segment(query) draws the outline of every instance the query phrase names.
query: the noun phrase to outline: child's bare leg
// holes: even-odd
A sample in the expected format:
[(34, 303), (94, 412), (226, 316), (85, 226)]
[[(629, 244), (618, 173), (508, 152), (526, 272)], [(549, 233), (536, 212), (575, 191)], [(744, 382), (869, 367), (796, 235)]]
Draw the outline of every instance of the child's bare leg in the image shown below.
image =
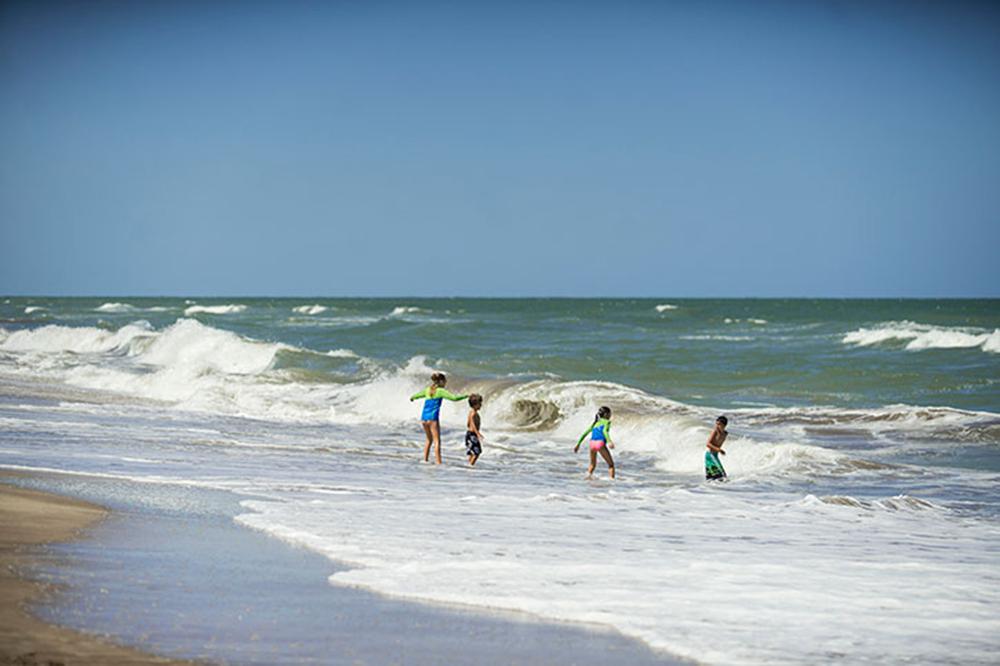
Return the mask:
[(589, 466), (587, 476), (589, 478), (591, 478), (596, 466), (596, 451), (590, 448), (589, 453)]
[(433, 436), (435, 447), (436, 464), (442, 464), (440, 433), (440, 423), (434, 420), (430, 425)]
[(470, 466), (474, 466), (479, 456), (476, 454), (471, 454), (473, 455), (469, 455), (469, 462)]
[(609, 469), (609, 474), (610, 478), (614, 479), (616, 474), (615, 465), (611, 454), (606, 445), (599, 450), (602, 457), (608, 465)]
[(433, 435), (430, 421), (423, 421), (422, 425), (425, 432), (426, 440), (424, 451), (424, 461), (427, 462), (429, 461), (430, 448), (433, 440)]

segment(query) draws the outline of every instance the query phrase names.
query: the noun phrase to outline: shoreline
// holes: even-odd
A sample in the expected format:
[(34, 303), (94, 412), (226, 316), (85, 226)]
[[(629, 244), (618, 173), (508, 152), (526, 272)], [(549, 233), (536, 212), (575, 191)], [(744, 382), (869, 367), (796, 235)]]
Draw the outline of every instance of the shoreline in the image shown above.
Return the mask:
[(146, 665), (176, 665), (193, 663), (149, 654), (111, 642), (100, 637), (42, 621), (28, 610), (28, 605), (50, 600), (58, 591), (58, 586), (35, 580), (24, 574), (24, 569), (43, 560), (46, 556), (42, 548), (50, 544), (74, 541), (85, 537), (85, 531), (99, 524), (110, 512), (105, 508), (83, 501), (53, 493), (24, 489), (0, 479), (0, 664), (16, 664), (20, 666), (65, 664)]
[[(101, 480), (69, 489), (51, 481), (62, 476), (5, 471), (0, 471), (0, 524), (5, 536), (0, 553), (5, 563), (3, 585), (22, 586), (26, 603), (41, 604), (34, 615), (18, 602), (7, 605), (20, 616), (17, 626), (0, 613), (0, 665), (32, 666), (62, 664), (205, 664), (220, 663), (272, 664), (308, 661), (336, 664), (502, 664), (573, 663), (582, 666), (685, 664), (694, 662), (652, 648), (607, 626), (552, 621), (528, 614), (432, 604), (386, 597), (362, 589), (329, 585), (328, 576), (342, 567), (321, 555), (286, 543), (218, 515), (170, 515), (110, 499)], [(33, 541), (5, 528), (11, 523), (35, 527), (48, 513), (71, 518), (66, 528)], [(159, 499), (187, 496), (189, 490), (158, 486)], [(259, 637), (278, 632), (283, 637), (260, 649), (253, 647)], [(55, 576), (32, 581), (32, 571), (50, 564)], [(9, 498), (22, 498), (34, 513), (15, 512)], [(270, 612), (275, 606), (292, 609), (276, 617)], [(50, 555), (39, 547), (46, 543), (57, 546)], [(302, 653), (301, 644), (312, 641), (316, 648)], [(18, 538), (13, 548), (6, 546), (7, 534)], [(66, 591), (52, 604), (52, 590)], [(11, 642), (10, 635), (24, 634), (24, 641)], [(257, 577), (257, 586), (240, 584)], [(231, 558), (232, 551), (242, 553), (238, 561)], [(187, 567), (194, 560), (206, 566)]]

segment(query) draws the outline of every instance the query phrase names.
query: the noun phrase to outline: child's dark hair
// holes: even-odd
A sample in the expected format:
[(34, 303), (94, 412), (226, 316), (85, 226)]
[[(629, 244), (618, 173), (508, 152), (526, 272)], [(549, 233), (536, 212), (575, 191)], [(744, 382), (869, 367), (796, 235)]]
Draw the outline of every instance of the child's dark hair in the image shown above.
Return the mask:
[(717, 422), (721, 422), (724, 426), (728, 425), (728, 418), (724, 415), (720, 415), (716, 420)]
[(611, 419), (611, 409), (606, 406), (601, 406), (595, 416), (594, 423), (596, 424), (598, 420), (603, 419)]
[(428, 396), (433, 398), (436, 393), (436, 389), (445, 385), (447, 380), (445, 374), (440, 372), (436, 372), (431, 375), (431, 385), (428, 390)]
[(479, 394), (474, 393), (469, 396), (468, 400), (468, 404), (473, 408), (477, 409), (482, 407), (483, 397)]

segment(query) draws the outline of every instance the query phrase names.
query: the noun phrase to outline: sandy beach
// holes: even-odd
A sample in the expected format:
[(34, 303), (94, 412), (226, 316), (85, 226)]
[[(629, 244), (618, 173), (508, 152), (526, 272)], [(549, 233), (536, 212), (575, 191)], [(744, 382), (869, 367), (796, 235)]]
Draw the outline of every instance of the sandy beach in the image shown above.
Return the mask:
[(102, 520), (107, 514), (106, 510), (96, 505), (56, 495), (0, 484), (0, 663), (21, 665), (90, 664), (112, 665), (178, 664), (187, 662), (165, 659), (113, 644), (99, 638), (39, 621), (26, 610), (26, 605), (44, 599), (55, 591), (47, 585), (21, 577), (19, 573), (26, 565), (46, 556), (39, 546), (78, 538), (84, 530)]

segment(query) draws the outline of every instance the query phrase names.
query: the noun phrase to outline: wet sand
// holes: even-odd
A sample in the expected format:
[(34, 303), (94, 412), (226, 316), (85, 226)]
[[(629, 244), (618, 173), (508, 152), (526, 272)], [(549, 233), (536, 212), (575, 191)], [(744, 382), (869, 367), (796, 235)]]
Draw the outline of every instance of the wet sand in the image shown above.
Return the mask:
[(107, 511), (99, 506), (55, 495), (0, 484), (0, 664), (34, 665), (79, 664), (108, 665), (185, 664), (190, 662), (165, 659), (120, 646), (91, 635), (44, 623), (31, 615), (26, 608), (28, 604), (42, 601), (55, 592), (52, 586), (19, 576), (19, 572), (46, 557), (42, 547), (47, 544), (72, 540), (79, 537), (85, 529), (98, 523), (107, 515)]

